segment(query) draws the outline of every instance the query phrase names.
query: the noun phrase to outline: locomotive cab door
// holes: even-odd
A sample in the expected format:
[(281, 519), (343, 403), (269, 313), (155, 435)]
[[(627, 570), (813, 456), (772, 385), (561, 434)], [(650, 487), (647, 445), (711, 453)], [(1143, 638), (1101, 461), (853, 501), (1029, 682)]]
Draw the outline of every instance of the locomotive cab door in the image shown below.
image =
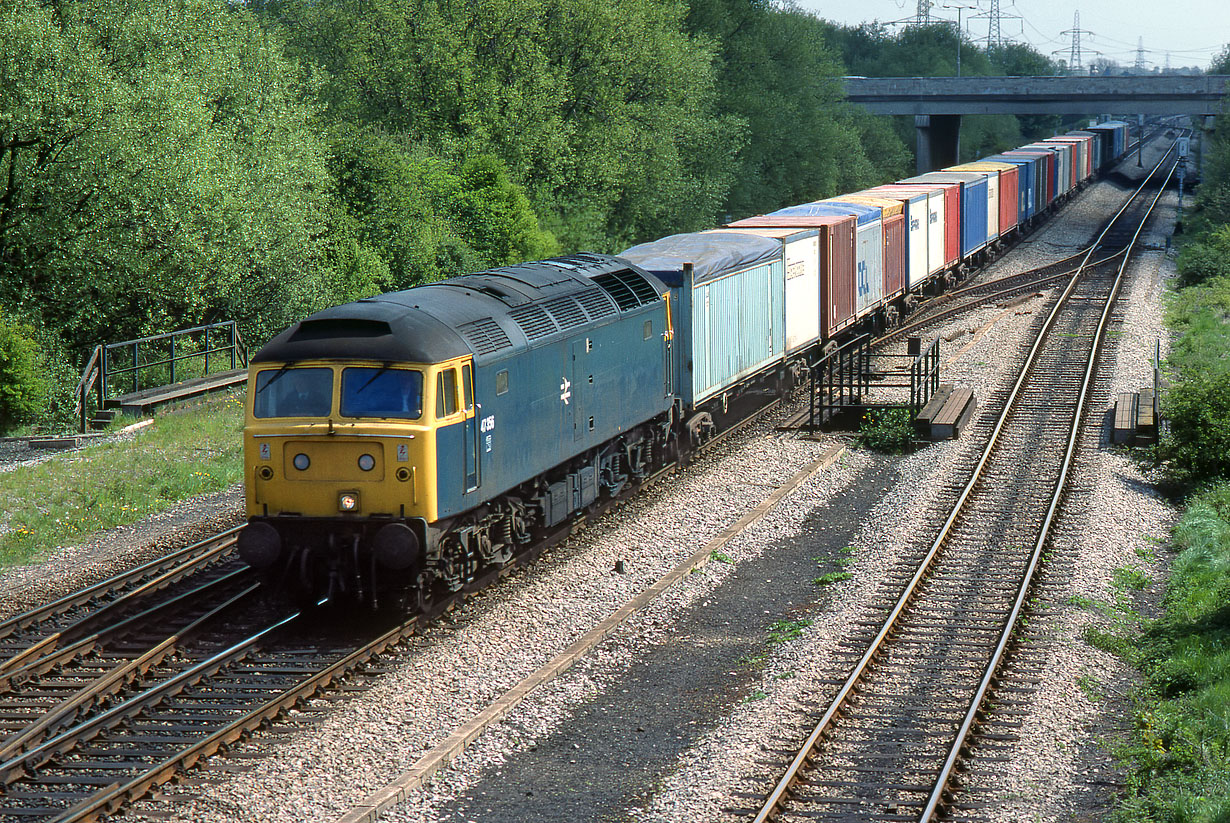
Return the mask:
[(480, 484), (479, 420), (476, 413), (473, 385), (473, 367), (469, 362), (461, 366), (461, 381), (462, 407), (465, 413), (464, 436), (464, 461), (465, 490), (467, 494), (476, 490)]

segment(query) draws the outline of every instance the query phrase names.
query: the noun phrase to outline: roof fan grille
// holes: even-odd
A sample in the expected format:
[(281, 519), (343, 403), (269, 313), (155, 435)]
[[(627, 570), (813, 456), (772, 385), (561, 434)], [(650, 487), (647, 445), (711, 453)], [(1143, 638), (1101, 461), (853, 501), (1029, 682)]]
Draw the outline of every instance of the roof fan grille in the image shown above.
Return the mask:
[(600, 288), (596, 288), (577, 295), (576, 299), (588, 314), (590, 318), (596, 320), (616, 314), (618, 310), (606, 292)]
[(471, 345), (475, 350), (477, 354), (483, 355), (492, 353), (511, 346), (511, 342), (503, 330), (491, 317), (466, 323), (458, 327), (458, 331)]
[(640, 300), (634, 292), (623, 280), (613, 273), (608, 273), (593, 277), (594, 281), (606, 291), (615, 301), (621, 311), (628, 311), (641, 305)]
[(561, 329), (570, 329), (587, 323), (587, 317), (575, 298), (569, 296), (554, 299), (543, 304), (546, 309), (556, 321)]
[(528, 305), (509, 312), (509, 317), (514, 320), (530, 340), (538, 339), (554, 333), (558, 330), (556, 324), (543, 308), (537, 305)]

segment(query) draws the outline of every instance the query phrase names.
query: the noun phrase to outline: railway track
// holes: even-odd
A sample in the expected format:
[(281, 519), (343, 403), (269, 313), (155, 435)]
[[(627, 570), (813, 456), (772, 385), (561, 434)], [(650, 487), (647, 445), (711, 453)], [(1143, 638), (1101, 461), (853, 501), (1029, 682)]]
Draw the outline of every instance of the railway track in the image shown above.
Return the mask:
[(976, 740), (979, 724), (1028, 597), (1063, 494), (1095, 376), (1095, 368), (1130, 253), (1090, 263), (1101, 244), (1131, 247), (1164, 189), (1164, 182), (1150, 200), (1146, 195), (1148, 182), (1172, 164), (1169, 152), (1107, 228), (1054, 304), (999, 415), (984, 414), (985, 448), (970, 467), (968, 483), (945, 490), (951, 505), (930, 546), (916, 551), (890, 577), (892, 590), (878, 593), (857, 635), (847, 639), (837, 658), (849, 672), (759, 810), (754, 820), (930, 820), (950, 809), (954, 777), (965, 754)]
[[(5, 656), (0, 664), (0, 820), (86, 821), (110, 814), (189, 767), (351, 674), (480, 590), (540, 557), (541, 553), (679, 467), (673, 463), (585, 517), (561, 527), (501, 569), (492, 569), (455, 594), (431, 605), (427, 612), (364, 638), (331, 630), (323, 613), (277, 613), (260, 596), (253, 576), (233, 556), (234, 530), (0, 624)], [(772, 398), (727, 428), (707, 445), (714, 446), (756, 422), (780, 403)]]
[[(946, 322), (974, 308), (1057, 287), (1069, 281), (1092, 253), (1100, 259), (1087, 264), (1090, 268), (1111, 264), (1123, 253), (1124, 238), (1104, 230), (1095, 243), (1061, 259), (1027, 271), (963, 287), (944, 294), (922, 305), (917, 309), (910, 322), (886, 333), (876, 340), (876, 347), (884, 347), (916, 335), (924, 329)], [(1140, 190), (1129, 195), (1134, 198)]]
[[(0, 819), (90, 820), (111, 812), (209, 754), (364, 666), (435, 617), (537, 556), (584, 524), (585, 520), (566, 526), (504, 569), (492, 570), (452, 598), (437, 604), (428, 612), (361, 642), (340, 636), (321, 643), (317, 636), (328, 633), (310, 614), (273, 614), (253, 596), (254, 588), (242, 572), (219, 561), (233, 543), (233, 532), (222, 535), (212, 578), (192, 577), (194, 565), (161, 563), (152, 579), (98, 589), (99, 597), (76, 594), (48, 608), (0, 624), (0, 636), (9, 632), (8, 656), (0, 666)], [(718, 443), (750, 425), (778, 404), (770, 401), (714, 440)], [(161, 603), (146, 605), (148, 595), (164, 589), (177, 589)], [(632, 490), (584, 520), (593, 518), (630, 496)], [(669, 465), (649, 482), (677, 468)]]

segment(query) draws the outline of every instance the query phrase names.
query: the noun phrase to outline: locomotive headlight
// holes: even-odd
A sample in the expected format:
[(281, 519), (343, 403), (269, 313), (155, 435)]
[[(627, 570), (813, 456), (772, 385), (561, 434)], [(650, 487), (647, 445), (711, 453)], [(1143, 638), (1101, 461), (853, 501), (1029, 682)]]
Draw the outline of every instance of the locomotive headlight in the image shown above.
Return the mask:
[(351, 492), (344, 492), (339, 495), (338, 502), (339, 511), (348, 512), (356, 511), (359, 506), (359, 497), (357, 493)]
[(375, 458), (370, 454), (362, 454), (358, 459), (358, 466), (363, 471), (371, 471), (375, 466)]
[(301, 471), (306, 471), (310, 465), (310, 459), (305, 453), (298, 453), (293, 459), (293, 464), (295, 468)]

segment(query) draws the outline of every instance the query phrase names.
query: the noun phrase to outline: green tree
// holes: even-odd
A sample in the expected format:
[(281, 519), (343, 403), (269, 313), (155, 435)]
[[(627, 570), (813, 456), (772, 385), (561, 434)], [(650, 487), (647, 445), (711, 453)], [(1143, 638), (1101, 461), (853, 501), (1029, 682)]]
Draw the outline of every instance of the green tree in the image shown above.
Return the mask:
[(468, 157), (484, 155), (499, 157), (511, 184), (522, 188), (547, 227), (568, 248), (608, 249), (639, 238), (707, 224), (728, 185), (732, 143), (722, 130), (729, 124), (714, 115), (711, 45), (681, 32), (682, 3), (641, 0), (343, 0), (327, 4), (305, 0), (267, 0), (257, 6), (262, 18), (285, 29), (296, 54), (307, 63), (321, 67), (329, 121), (352, 130), (376, 129), (460, 168)]
[(42, 410), (46, 404), (50, 388), (47, 381), (45, 365), (31, 328), (0, 315), (0, 432), (6, 431), (19, 424), (32, 421)]
[[(693, 0), (687, 24), (699, 36), (710, 36), (719, 46), (719, 110), (746, 123), (747, 139), (738, 156), (738, 170), (724, 209), (733, 216), (743, 216), (875, 184), (904, 173), (906, 150), (887, 129), (873, 125), (877, 121), (843, 102), (842, 67), (828, 40), (829, 27), (814, 16), (792, 6), (744, 0)], [(865, 150), (861, 138), (872, 139), (883, 153), (873, 154)]]
[(322, 300), (318, 239), (326, 210), (327, 175), (300, 68), (281, 57), (278, 39), (260, 29), (245, 9), (216, 0), (83, 0), (46, 5), (30, 0), (13, 0), (0, 11), (0, 301), (40, 317), (80, 349), (103, 340), (225, 317), (261, 322), (269, 330)]

